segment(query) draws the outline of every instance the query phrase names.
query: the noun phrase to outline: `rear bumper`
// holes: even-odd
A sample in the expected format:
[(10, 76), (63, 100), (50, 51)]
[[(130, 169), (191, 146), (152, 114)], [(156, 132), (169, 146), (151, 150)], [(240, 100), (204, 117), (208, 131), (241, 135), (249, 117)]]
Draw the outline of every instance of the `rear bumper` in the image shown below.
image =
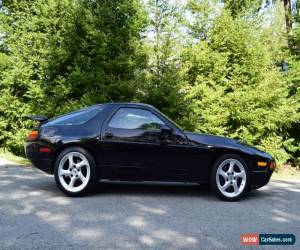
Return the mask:
[(30, 158), (29, 159), (35, 167), (49, 174), (53, 174), (53, 167), (52, 160), (46, 159)]
[(39, 149), (46, 146), (46, 145), (40, 142), (27, 142), (25, 145), (25, 150), (26, 156), (32, 163), (35, 167), (49, 174), (53, 174), (53, 159), (54, 154), (53, 149), (52, 151), (51, 149), (49, 153), (40, 152)]
[(251, 177), (251, 189), (257, 189), (261, 187), (262, 187), (268, 183), (272, 175), (273, 171), (274, 170), (269, 169), (266, 171), (253, 171)]

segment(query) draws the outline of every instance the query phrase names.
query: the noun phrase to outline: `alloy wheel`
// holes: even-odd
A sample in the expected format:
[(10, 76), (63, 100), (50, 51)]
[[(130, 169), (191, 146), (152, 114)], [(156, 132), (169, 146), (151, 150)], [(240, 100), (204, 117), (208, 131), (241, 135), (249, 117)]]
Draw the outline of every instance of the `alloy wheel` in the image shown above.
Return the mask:
[(58, 174), (59, 180), (64, 189), (70, 192), (74, 192), (74, 193), (82, 191), (87, 185), (89, 181), (91, 173), (89, 161), (87, 159), (84, 155), (78, 152), (69, 152), (60, 160), (58, 168)]
[(239, 160), (235, 159), (226, 159), (219, 165), (216, 174), (216, 180), (219, 191), (225, 196), (229, 198), (234, 198), (241, 194), (243, 191), (245, 187), (246, 183), (246, 179), (247, 177), (245, 168), (241, 162)]

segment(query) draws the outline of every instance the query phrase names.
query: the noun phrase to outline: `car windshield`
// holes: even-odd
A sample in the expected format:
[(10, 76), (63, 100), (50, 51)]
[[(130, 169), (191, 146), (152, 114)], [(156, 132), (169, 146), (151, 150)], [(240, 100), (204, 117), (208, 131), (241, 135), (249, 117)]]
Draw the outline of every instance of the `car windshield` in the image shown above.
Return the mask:
[(103, 107), (98, 107), (100, 106), (97, 107), (84, 109), (63, 115), (56, 118), (54, 118), (47, 123), (50, 125), (81, 125), (85, 123), (94, 117), (103, 110)]

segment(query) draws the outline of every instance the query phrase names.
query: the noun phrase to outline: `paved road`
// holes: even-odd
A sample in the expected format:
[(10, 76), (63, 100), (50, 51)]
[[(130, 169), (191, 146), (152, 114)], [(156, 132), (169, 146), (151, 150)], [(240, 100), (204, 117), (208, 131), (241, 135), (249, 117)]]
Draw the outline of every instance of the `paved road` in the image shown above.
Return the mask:
[(228, 203), (220, 201), (208, 191), (201, 189), (198, 185), (107, 183), (98, 184), (94, 192), (87, 197), (79, 198), (69, 198), (62, 195), (57, 188), (53, 178), (35, 169), (20, 166), (1, 160), (0, 165), (0, 249), (80, 249), (84, 247), (88, 249), (175, 249), (208, 249), (225, 248), (236, 249), (240, 248), (239, 238), (241, 233), (294, 233), (298, 239), (295, 246), (289, 248), (300, 249), (300, 181), (273, 181), (267, 186), (258, 191), (254, 191), (240, 202), (234, 203)]

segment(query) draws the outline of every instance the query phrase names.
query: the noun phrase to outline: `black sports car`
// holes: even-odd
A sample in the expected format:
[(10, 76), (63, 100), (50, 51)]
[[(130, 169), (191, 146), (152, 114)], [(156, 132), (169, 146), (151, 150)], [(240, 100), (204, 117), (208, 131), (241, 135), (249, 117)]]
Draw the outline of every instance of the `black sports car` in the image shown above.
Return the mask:
[(183, 131), (180, 127), (151, 105), (134, 103), (106, 103), (92, 106), (51, 119), (41, 116), (32, 116), (31, 119), (39, 121), (40, 125), (34, 130), (29, 133), (26, 145), (26, 155), (36, 167), (50, 174), (54, 174), (57, 185), (65, 194), (72, 196), (81, 195), (91, 188), (100, 179), (132, 181), (171, 181), (199, 183), (209, 183), (213, 191), (221, 198), (228, 201), (233, 201), (238, 199), (252, 188), (258, 188), (268, 183), (275, 166), (275, 162), (271, 155), (237, 140), (216, 136)]

